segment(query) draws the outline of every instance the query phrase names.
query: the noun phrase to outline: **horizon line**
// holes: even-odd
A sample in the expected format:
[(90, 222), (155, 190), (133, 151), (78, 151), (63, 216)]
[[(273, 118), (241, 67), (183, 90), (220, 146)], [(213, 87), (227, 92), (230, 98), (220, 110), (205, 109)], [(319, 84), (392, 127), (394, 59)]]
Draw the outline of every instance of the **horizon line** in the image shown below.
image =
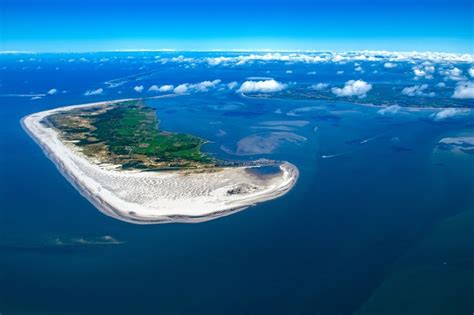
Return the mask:
[(352, 53), (350, 52), (359, 53), (435, 53), (461, 55), (474, 55), (474, 53), (460, 52), (452, 52), (428, 50), (423, 51), (417, 50), (373, 50), (369, 49), (361, 50), (326, 50), (304, 49), (178, 49), (168, 48), (148, 49), (122, 49), (75, 51), (33, 51), (11, 50), (0, 50), (0, 54), (4, 55), (9, 54), (62, 54), (99, 53), (122, 52), (132, 52), (130, 53), (139, 52), (241, 52), (248, 53), (257, 52), (264, 53), (262, 52), (273, 53)]

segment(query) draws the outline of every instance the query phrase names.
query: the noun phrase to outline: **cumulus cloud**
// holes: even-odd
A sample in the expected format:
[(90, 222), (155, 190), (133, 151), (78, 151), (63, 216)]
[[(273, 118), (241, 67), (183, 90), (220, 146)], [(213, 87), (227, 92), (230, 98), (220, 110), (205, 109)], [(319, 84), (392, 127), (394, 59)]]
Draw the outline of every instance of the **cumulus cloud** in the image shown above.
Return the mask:
[(329, 85), (328, 83), (318, 83), (310, 86), (311, 89), (319, 91), (322, 90), (326, 89)]
[(48, 95), (52, 95), (57, 94), (58, 90), (54, 88), (52, 89), (50, 89), (47, 93)]
[(462, 82), (458, 83), (452, 96), (453, 98), (462, 99), (473, 99), (474, 97), (474, 82), (472, 81), (465, 81), (467, 82)]
[[(171, 58), (171, 60), (170, 61), (178, 63), (190, 62), (194, 62), (194, 58), (187, 58), (182, 55), (179, 55), (181, 56)], [(167, 59), (166, 61), (168, 61)]]
[(269, 79), (271, 80), (257, 81), (245, 81), (240, 87), (237, 91), (237, 92), (242, 93), (246, 93), (259, 92), (266, 93), (277, 92), (281, 91), (287, 87), (287, 85), (274, 80), (275, 79)]
[(148, 90), (148, 92), (157, 92), (159, 91), (159, 87), (156, 85), (152, 85)]
[(285, 53), (279, 52), (246, 53), (236, 56), (196, 57), (188, 58), (181, 56), (171, 58), (167, 57), (158, 57), (156, 62), (166, 63), (171, 62), (195, 64), (198, 63), (206, 63), (211, 66), (240, 66), (257, 62), (289, 62), (294, 63), (298, 62), (305, 63), (320, 63), (324, 62), (343, 63), (354, 61), (370, 61), (387, 63), (396, 65), (399, 62), (411, 62), (415, 63), (423, 60), (435, 63), (437, 62), (444, 63), (450, 62), (455, 63), (474, 63), (474, 55), (470, 54), (437, 53), (435, 52), (399, 52), (377, 51), (349, 51), (336, 53), (328, 52), (300, 52), (296, 53), (290, 52)]
[(387, 62), (384, 64), (384, 68), (393, 68), (397, 67), (397, 64), (389, 62)]
[(140, 86), (135, 86), (134, 89), (134, 91), (139, 92), (137, 93), (141, 93), (144, 89), (144, 86), (142, 85), (138, 85)]
[(357, 96), (360, 98), (366, 97), (366, 93), (370, 91), (372, 89), (372, 85), (362, 80), (350, 80), (345, 83), (345, 85), (343, 88), (339, 88), (335, 87), (331, 89), (332, 93), (339, 97), (346, 97)]
[(95, 90), (88, 90), (83, 94), (86, 96), (90, 96), (103, 94), (102, 93), (105, 91), (101, 88), (99, 88)]
[(437, 87), (442, 88), (446, 87), (446, 84), (443, 82), (439, 82), (437, 85)]
[[(192, 84), (186, 83), (178, 85), (173, 91), (177, 94), (181, 94), (189, 92), (206, 92), (210, 89), (215, 88), (221, 83), (221, 80), (214, 80), (212, 81), (203, 81), (198, 83)], [(165, 91), (169, 91), (174, 88), (173, 87), (172, 85), (165, 85), (160, 88), (160, 91), (164, 92)]]
[(221, 80), (215, 80), (211, 81), (203, 81), (195, 84), (191, 84), (187, 87), (193, 90), (201, 92), (205, 92), (212, 88), (215, 88), (219, 83), (220, 85)]
[(224, 57), (222, 56), (220, 57), (208, 58), (206, 59), (209, 65), (214, 66), (220, 65), (221, 64), (225, 64), (228, 62), (232, 61), (232, 58), (228, 57)]
[(172, 85), (164, 85), (160, 87), (159, 87), (156, 85), (152, 85), (148, 90), (148, 92), (169, 92), (173, 90), (174, 86)]
[(474, 68), (470, 68), (468, 71), (469, 75), (472, 77), (474, 77)]
[(182, 94), (187, 92), (188, 90), (188, 85), (186, 84), (181, 84), (179, 85), (173, 90), (175, 94)]
[(424, 70), (425, 71), (429, 73), (434, 73), (435, 69), (436, 68), (432, 65), (428, 64), (429, 65), (425, 65)]
[(467, 78), (463, 76), (462, 71), (462, 70), (456, 67), (453, 68), (449, 69), (448, 69), (441, 73), (445, 75), (446, 75), (446, 80), (459, 81), (465, 80)]
[(409, 96), (427, 96), (431, 97), (435, 96), (435, 93), (434, 92), (426, 93), (425, 91), (428, 87), (428, 85), (427, 84), (423, 84), (421, 85), (417, 85), (409, 87), (405, 87), (402, 91), (402, 94)]
[(413, 69), (414, 75), (417, 77), (423, 77), (427, 76), (427, 73), (423, 70), (417, 69)]
[(431, 118), (435, 121), (442, 121), (457, 116), (466, 114), (467, 112), (466, 110), (453, 108), (447, 108), (435, 113), (434, 112), (431, 116)]
[(429, 64), (423, 67), (417, 66), (413, 67), (412, 69), (414, 73), (415, 77), (415, 79), (425, 78), (426, 79), (431, 79), (433, 78), (433, 74), (435, 70), (435, 68), (433, 65), (429, 65)]
[(392, 115), (398, 113), (398, 111), (402, 108), (398, 105), (392, 105), (383, 108), (377, 111), (379, 112), (376, 113), (383, 115), (391, 114)]
[(342, 70), (340, 70), (336, 72), (338, 75), (342, 74), (345, 72)]
[(163, 85), (158, 89), (160, 93), (161, 92), (169, 92), (173, 90), (174, 88), (174, 86), (172, 85)]

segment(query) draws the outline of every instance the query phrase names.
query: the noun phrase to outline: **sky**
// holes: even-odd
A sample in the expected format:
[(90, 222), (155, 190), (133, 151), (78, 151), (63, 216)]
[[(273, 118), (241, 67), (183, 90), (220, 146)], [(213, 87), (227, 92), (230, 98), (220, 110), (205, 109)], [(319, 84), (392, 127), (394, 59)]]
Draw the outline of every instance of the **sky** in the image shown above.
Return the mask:
[(134, 0), (81, 0), (0, 0), (0, 51), (65, 52), (158, 49), (195, 50), (329, 50), (336, 51), (359, 50), (428, 51), (474, 53), (474, 1), (470, 0), (315, 0), (311, 1), (295, 0), (252, 0), (226, 1), (204, 0), (197, 1), (173, 0), (164, 1)]

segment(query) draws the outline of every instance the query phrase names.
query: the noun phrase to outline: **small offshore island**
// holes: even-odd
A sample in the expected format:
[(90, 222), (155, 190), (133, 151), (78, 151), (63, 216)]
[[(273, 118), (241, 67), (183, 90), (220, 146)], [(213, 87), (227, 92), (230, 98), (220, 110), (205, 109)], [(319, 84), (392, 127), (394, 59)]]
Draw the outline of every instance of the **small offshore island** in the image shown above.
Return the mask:
[[(206, 141), (191, 135), (162, 131), (154, 109), (145, 105), (142, 99), (128, 99), (64, 107), (32, 114), (22, 118), (22, 125), (29, 135), (37, 142), (66, 178), (93, 204), (104, 214), (130, 223), (145, 224), (179, 222), (190, 223), (207, 221), (239, 211), (257, 203), (276, 198), (283, 195), (293, 187), (298, 177), (298, 169), (288, 162), (258, 161), (246, 164), (221, 161), (201, 152), (201, 147)], [(277, 171), (267, 174), (258, 170), (265, 167), (278, 167)]]

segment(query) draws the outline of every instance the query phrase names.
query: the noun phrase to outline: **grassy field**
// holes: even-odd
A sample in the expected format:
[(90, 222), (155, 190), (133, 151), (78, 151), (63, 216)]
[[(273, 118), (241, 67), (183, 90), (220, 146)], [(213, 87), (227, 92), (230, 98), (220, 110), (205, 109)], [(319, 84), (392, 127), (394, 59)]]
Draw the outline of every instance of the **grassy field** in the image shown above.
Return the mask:
[(105, 163), (119, 164), (125, 169), (187, 168), (209, 167), (213, 165), (213, 159), (199, 150), (205, 141), (192, 135), (167, 132), (159, 130), (159, 123), (154, 109), (145, 105), (140, 101), (130, 101), (113, 105), (107, 108), (100, 108), (85, 110), (79, 110), (52, 115), (48, 119), (56, 128), (60, 130), (66, 140), (73, 140), (79, 146), (86, 155), (99, 159)]

